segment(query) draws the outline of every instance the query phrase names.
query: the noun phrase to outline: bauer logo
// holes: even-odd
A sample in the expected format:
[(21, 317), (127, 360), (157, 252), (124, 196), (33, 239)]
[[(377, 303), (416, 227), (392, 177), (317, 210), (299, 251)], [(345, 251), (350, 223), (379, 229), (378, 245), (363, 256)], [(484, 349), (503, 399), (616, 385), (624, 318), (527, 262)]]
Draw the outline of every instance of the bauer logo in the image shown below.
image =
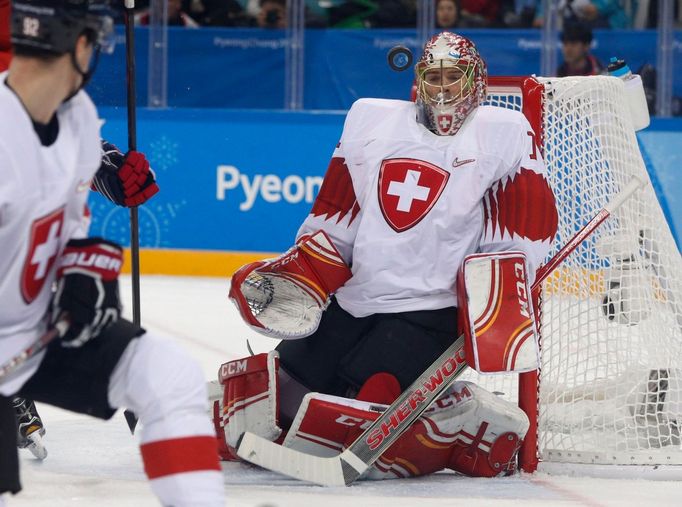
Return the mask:
[(309, 176), (289, 175), (282, 177), (275, 174), (243, 174), (237, 167), (229, 165), (218, 165), (216, 172), (216, 199), (220, 201), (226, 201), (238, 202), (240, 211), (250, 211), (259, 199), (267, 203), (276, 203), (283, 202), (291, 204), (297, 204), (303, 202), (312, 203), (322, 183), (322, 176)]

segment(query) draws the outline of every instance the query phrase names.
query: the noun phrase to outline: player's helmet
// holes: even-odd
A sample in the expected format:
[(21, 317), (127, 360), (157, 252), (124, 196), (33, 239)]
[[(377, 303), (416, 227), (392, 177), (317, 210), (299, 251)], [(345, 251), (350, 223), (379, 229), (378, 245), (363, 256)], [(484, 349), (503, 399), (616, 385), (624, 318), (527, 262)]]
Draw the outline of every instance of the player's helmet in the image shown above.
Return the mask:
[(415, 67), (417, 90), (417, 101), (418, 120), (437, 135), (455, 135), (469, 114), (486, 99), (487, 85), (487, 73), (486, 66), (473, 43), (465, 37), (449, 32), (441, 32), (430, 39), (426, 44), (422, 55)]
[(22, 49), (39, 54), (50, 54), (59, 55), (72, 52), (79, 36), (85, 32), (90, 35), (95, 45), (105, 51), (113, 50), (113, 20), (108, 0), (13, 0), (12, 9), (11, 42), (20, 53)]

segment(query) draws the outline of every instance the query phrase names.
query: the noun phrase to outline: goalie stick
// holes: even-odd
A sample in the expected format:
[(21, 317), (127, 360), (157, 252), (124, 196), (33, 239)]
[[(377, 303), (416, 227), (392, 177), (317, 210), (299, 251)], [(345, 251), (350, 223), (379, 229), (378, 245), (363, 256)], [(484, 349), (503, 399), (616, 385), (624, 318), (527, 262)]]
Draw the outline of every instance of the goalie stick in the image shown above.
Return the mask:
[[(237, 454), (243, 459), (267, 469), (298, 479), (325, 486), (338, 486), (351, 484), (377, 460), (449, 386), (466, 368), (464, 353), (464, 335), (461, 335), (431, 366), (400, 395), (354, 442), (338, 455), (333, 457), (319, 457), (285, 447), (246, 431), (237, 444)], [(639, 188), (646, 183), (634, 176), (631, 181), (581, 229), (544, 265), (537, 272), (531, 291), (536, 292), (551, 272)]]

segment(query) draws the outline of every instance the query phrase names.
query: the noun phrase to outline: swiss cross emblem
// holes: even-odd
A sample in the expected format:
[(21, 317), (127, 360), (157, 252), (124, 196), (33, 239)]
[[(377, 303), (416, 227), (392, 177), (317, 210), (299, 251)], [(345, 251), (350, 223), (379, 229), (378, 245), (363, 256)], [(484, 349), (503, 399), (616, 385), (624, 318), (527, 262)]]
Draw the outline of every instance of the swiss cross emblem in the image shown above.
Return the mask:
[(24, 264), (21, 280), (21, 292), (24, 300), (28, 305), (37, 297), (44, 285), (51, 268), (55, 262), (59, 253), (60, 243), (60, 236), (63, 230), (64, 216), (64, 208), (61, 208), (47, 215), (34, 221), (31, 227), (29, 245)]
[(402, 232), (416, 225), (427, 215), (439, 198), (449, 178), (449, 173), (439, 167), (424, 161), (409, 159), (390, 159), (383, 161), (380, 169), (378, 186), (380, 207), (387, 222), (396, 232)]
[(438, 115), (437, 118), (437, 122), (439, 126), (441, 131), (447, 131), (451, 127), (453, 119), (452, 120), (452, 115)]

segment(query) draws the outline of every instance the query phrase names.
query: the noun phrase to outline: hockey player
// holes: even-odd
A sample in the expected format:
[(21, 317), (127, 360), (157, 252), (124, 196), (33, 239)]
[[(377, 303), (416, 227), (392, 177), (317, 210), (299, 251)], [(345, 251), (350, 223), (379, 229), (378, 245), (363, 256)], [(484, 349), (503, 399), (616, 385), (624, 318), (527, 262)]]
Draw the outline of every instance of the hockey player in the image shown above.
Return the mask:
[[(6, 248), (0, 260), (0, 341), (0, 360), (4, 363), (50, 330), (57, 330), (59, 337), (0, 385), (0, 493), (20, 491), (16, 442), (15, 414), (10, 397), (17, 395), (105, 419), (110, 418), (118, 407), (128, 407), (138, 414), (142, 425), (141, 454), (153, 490), (164, 506), (224, 506), (221, 476), (212, 429), (205, 415), (205, 386), (200, 368), (177, 347), (121, 318), (117, 279), (122, 261), (122, 248), (101, 238), (81, 238), (83, 212), (90, 184), (103, 160), (96, 109), (82, 88), (94, 70), (91, 65), (112, 34), (112, 23), (104, 8), (105, 2), (93, 0), (13, 0), (11, 36), (15, 55), (8, 72), (0, 75), (0, 238)], [(127, 187), (117, 196), (111, 178), (101, 180), (97, 183), (123, 201), (134, 196)], [(139, 168), (140, 160), (129, 156), (124, 159)]]
[[(93, 179), (91, 188), (98, 191), (116, 205), (129, 207), (142, 205), (158, 192), (159, 188), (152, 170), (146, 158), (142, 153), (135, 151), (130, 151), (124, 155), (113, 143), (102, 140), (102, 157), (100, 166)], [(17, 443), (19, 448), (27, 448), (37, 459), (45, 459), (48, 455), (43, 440), (46, 431), (42, 420), (33, 401), (17, 396), (12, 401), (16, 411), (18, 432)], [(86, 230), (89, 222), (89, 211), (86, 209), (85, 226)]]
[[(123, 154), (115, 145), (102, 140), (102, 162), (93, 182), (93, 187), (114, 203), (121, 206), (140, 206), (159, 191), (155, 176), (143, 154), (138, 152)], [(48, 453), (42, 441), (46, 429), (33, 401), (16, 396), (12, 401), (16, 411), (18, 432), (17, 443), (19, 448), (27, 448), (39, 459), (44, 459)], [(0, 72), (7, 70), (12, 57), (10, 34), (10, 0), (0, 0)]]
[[(467, 305), (462, 289), (522, 298), (521, 284), (495, 285), (489, 273), (460, 288), (455, 284), (458, 269), (471, 253), (496, 261), (515, 250), (513, 275), (525, 276), (531, 282), (556, 233), (557, 211), (532, 128), (521, 113), (485, 105), (487, 81), (486, 67), (472, 41), (445, 31), (428, 41), (416, 66), (417, 102), (361, 98), (350, 110), (316, 201), (298, 232), (296, 246), (276, 260), (247, 264), (233, 275), (230, 295), (246, 322), (263, 333), (283, 339), (272, 352), (225, 363), (219, 372), (224, 391), (221, 405), (214, 405), (214, 417), (224, 458), (233, 457), (239, 437), (245, 430), (319, 456), (341, 451), (378, 415), (377, 403), (390, 404), (455, 340)], [(516, 453), (529, 425), (526, 415), (518, 408), (469, 382), (455, 382), (450, 390), (382, 456), (365, 477), (384, 478), (420, 475), (448, 468), (470, 476), (493, 476), (514, 471)], [(512, 318), (511, 309), (503, 306), (490, 319), (491, 327)]]

